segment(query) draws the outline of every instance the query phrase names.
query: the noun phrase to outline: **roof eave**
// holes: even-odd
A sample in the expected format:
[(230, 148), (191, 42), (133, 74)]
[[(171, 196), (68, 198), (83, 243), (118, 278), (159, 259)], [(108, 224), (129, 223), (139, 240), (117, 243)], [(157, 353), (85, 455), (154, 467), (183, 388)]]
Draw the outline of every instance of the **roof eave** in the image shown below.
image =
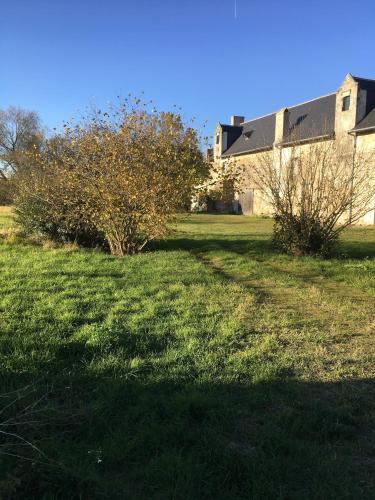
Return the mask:
[(298, 144), (302, 144), (311, 142), (319, 140), (329, 139), (333, 138), (335, 134), (334, 133), (326, 134), (322, 135), (297, 141), (293, 141), (287, 142), (276, 143), (271, 146), (267, 146), (251, 150), (234, 153), (226, 154), (225, 153), (221, 155), (221, 158), (237, 156), (256, 153), (258, 152), (270, 150), (274, 147), (289, 147)]
[(334, 138), (335, 134), (334, 132), (331, 133), (304, 139), (286, 142), (275, 143), (275, 147), (285, 147), (294, 146), (292, 145), (307, 143), (319, 140), (330, 139)]
[(227, 154), (223, 154), (222, 153), (221, 158), (231, 158), (229, 157), (244, 155), (249, 154), (253, 154), (259, 152), (270, 150), (272, 150), (273, 146), (265, 146), (263, 147), (250, 150), (234, 153)]
[(375, 130), (375, 125), (372, 126), (363, 128), (355, 128), (349, 131), (349, 133), (352, 133), (356, 134), (373, 130)]

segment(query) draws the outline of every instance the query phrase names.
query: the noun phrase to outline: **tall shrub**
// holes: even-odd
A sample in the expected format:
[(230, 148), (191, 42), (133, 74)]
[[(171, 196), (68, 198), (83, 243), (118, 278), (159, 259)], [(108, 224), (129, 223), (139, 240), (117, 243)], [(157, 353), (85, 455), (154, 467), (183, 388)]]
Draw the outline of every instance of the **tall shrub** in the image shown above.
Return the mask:
[(167, 232), (168, 224), (177, 212), (188, 203), (194, 188), (206, 174), (206, 167), (199, 148), (199, 139), (195, 130), (184, 125), (180, 115), (150, 110), (138, 100), (131, 105), (129, 101), (110, 112), (98, 111), (75, 126), (66, 125), (64, 135), (47, 141), (43, 151), (35, 151), (31, 167), (20, 182), (18, 201), (19, 208), (29, 199), (39, 200), (44, 206), (50, 220), (59, 230), (78, 231), (83, 228), (103, 237), (113, 255), (121, 256), (141, 251), (150, 240), (161, 237)]

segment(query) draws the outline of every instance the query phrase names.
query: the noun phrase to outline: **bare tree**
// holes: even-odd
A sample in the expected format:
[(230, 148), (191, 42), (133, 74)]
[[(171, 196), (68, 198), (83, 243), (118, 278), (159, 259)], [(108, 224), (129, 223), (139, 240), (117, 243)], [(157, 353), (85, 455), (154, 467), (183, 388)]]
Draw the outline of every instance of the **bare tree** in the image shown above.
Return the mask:
[(208, 199), (212, 201), (221, 201), (228, 206), (232, 204), (235, 194), (241, 192), (244, 178), (245, 167), (241, 162), (232, 157), (216, 163), (208, 158), (210, 168), (208, 174), (204, 180), (204, 184), (196, 187), (195, 196), (193, 200), (193, 207), (195, 209), (206, 204)]
[(0, 178), (6, 180), (8, 175), (16, 173), (18, 169), (24, 160), (24, 153), (30, 150), (33, 146), (39, 147), (43, 136), (39, 117), (36, 112), (29, 111), (16, 107), (11, 106), (5, 110), (0, 110)]
[(375, 187), (374, 170), (375, 162), (374, 153), (360, 151), (347, 142), (327, 140), (309, 144), (303, 144), (297, 141), (287, 147), (257, 155), (252, 168), (256, 182), (268, 197), (275, 215), (275, 242), (286, 252), (296, 254), (329, 254), (334, 247), (341, 232), (350, 225), (358, 221), (375, 206)]

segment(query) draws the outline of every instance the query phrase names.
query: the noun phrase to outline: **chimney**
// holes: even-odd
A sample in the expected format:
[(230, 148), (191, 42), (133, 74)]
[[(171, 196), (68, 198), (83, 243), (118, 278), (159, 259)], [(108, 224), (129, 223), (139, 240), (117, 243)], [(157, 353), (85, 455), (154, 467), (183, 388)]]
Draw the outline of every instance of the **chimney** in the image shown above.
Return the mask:
[(233, 126), (239, 126), (245, 121), (245, 117), (243, 116), (232, 115), (230, 120), (230, 124)]
[(276, 113), (275, 128), (275, 140), (274, 142), (276, 145), (282, 143), (284, 139), (288, 137), (289, 131), (289, 110), (286, 108), (282, 108)]

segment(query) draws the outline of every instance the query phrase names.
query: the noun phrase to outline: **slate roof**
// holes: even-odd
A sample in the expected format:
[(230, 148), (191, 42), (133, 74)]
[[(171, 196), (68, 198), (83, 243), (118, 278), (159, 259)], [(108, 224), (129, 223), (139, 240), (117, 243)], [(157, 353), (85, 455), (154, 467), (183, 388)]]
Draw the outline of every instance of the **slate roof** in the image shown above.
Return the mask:
[[(287, 143), (293, 140), (305, 141), (324, 136), (334, 135), (335, 125), (336, 92), (288, 108), (289, 114), (289, 128), (284, 132), (283, 143)], [(257, 150), (271, 148), (275, 139), (275, 126), (276, 112), (259, 118), (244, 122), (239, 126), (222, 125), (224, 131), (228, 132), (228, 149), (222, 152), (222, 157), (253, 152)], [(352, 130), (359, 132), (369, 128), (375, 128), (375, 80), (352, 76), (354, 80), (358, 83), (361, 89), (366, 90), (366, 113), (362, 121)]]
[(228, 133), (227, 144), (230, 145), (232, 144), (241, 136), (242, 132), (242, 127), (238, 126), (226, 125), (221, 125), (222, 129), (223, 132), (227, 132)]
[(355, 77), (354, 75), (353, 79), (357, 82), (359, 83), (360, 88), (367, 91), (366, 102), (366, 116), (375, 106), (375, 80), (372, 80), (363, 78)]
[(275, 113), (249, 121), (244, 122), (241, 127), (236, 127), (241, 129), (241, 134), (235, 142), (224, 152), (222, 156), (227, 156), (254, 151), (260, 149), (271, 147), (274, 141), (275, 127)]
[[(289, 108), (289, 129), (284, 134), (284, 142), (290, 141), (296, 137), (300, 140), (307, 140), (322, 136), (334, 134), (336, 95), (337, 94), (333, 93)], [(242, 134), (232, 143), (228, 139), (229, 148), (222, 153), (222, 157), (251, 152), (261, 149), (271, 148), (275, 139), (275, 126), (276, 112), (268, 115), (245, 122), (239, 127), (234, 127), (237, 129), (242, 127)]]
[(298, 139), (299, 141), (308, 140), (318, 137), (330, 135), (334, 134), (335, 120), (336, 93), (333, 93), (289, 108), (289, 128), (284, 135), (284, 142)]
[(375, 128), (375, 108), (368, 113), (365, 117), (352, 131), (356, 131), (360, 132), (366, 130), (366, 129)]
[(357, 77), (353, 77), (355, 81), (359, 83), (361, 89), (367, 90), (366, 103), (366, 114), (364, 118), (359, 122), (353, 130), (360, 132), (366, 129), (371, 128), (375, 128), (375, 80), (371, 80)]

